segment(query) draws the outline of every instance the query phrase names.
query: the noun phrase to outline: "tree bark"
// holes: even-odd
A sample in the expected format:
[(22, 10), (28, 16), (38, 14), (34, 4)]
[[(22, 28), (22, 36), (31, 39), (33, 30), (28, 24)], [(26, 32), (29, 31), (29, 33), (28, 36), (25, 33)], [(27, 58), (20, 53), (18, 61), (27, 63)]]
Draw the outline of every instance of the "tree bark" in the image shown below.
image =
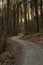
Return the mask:
[(38, 15), (38, 7), (37, 0), (34, 0), (35, 7), (35, 11), (36, 21), (36, 31), (38, 34), (39, 30), (39, 26)]

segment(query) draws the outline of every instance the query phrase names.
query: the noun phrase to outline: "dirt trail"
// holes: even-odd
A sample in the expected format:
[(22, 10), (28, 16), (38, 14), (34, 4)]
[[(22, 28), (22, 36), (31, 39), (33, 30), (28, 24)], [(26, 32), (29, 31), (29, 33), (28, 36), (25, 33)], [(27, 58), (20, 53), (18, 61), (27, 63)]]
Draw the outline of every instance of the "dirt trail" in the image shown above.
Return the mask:
[(17, 36), (15, 37), (11, 37), (11, 40), (18, 42), (18, 44), (19, 44), (23, 45), (24, 49), (23, 47), (24, 53), (23, 51), (24, 55), (23, 53), (24, 60), (23, 61), (23, 65), (43, 65), (43, 48), (42, 48), (38, 45), (34, 43), (24, 40), (19, 39), (20, 37), (21, 36)]

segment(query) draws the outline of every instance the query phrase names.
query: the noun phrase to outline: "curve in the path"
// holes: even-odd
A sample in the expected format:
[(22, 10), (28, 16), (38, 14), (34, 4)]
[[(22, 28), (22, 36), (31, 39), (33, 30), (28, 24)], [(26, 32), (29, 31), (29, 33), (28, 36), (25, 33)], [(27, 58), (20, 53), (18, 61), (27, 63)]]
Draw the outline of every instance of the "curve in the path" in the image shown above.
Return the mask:
[(43, 48), (42, 48), (38, 45), (34, 43), (24, 40), (19, 39), (19, 36), (16, 37), (15, 37), (10, 38), (14, 41), (18, 42), (19, 44), (23, 45), (24, 49), (23, 47), (24, 52), (25, 50), (24, 55), (24, 60), (22, 61), (24, 61), (23, 65), (43, 65)]

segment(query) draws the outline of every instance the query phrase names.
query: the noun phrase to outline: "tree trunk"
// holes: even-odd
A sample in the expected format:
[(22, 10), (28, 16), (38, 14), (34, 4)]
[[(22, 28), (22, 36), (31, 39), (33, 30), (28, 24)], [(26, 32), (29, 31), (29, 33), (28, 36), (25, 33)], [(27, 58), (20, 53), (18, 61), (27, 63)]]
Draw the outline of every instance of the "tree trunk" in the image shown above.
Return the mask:
[(43, 31), (43, 14), (42, 11), (43, 13), (42, 8), (42, 0), (40, 0), (40, 6), (41, 18), (41, 28)]
[(9, 6), (10, 0), (7, 0), (7, 35), (9, 35)]
[(38, 21), (39, 23), (38, 18), (38, 5), (37, 7), (38, 3), (37, 5), (37, 0), (34, 0), (35, 7), (35, 11), (36, 21), (36, 32), (39, 32), (39, 24)]
[(24, 20), (26, 21), (24, 21), (25, 33), (27, 36), (27, 0), (24, 0)]
[(16, 27), (15, 29), (16, 22), (15, 24), (16, 20), (16, 6), (14, 2), (13, 9), (13, 20), (14, 18), (13, 27), (13, 35), (16, 35), (16, 30), (15, 32)]
[(17, 0), (17, 35), (19, 32), (19, 4)]

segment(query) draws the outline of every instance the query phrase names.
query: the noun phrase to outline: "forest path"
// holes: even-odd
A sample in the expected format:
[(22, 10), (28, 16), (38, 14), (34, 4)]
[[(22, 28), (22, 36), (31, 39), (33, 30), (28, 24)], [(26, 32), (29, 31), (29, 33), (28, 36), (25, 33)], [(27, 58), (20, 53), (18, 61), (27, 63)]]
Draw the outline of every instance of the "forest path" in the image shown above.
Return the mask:
[(18, 42), (18, 44), (24, 45), (23, 46), (24, 53), (23, 56), (24, 56), (23, 59), (24, 57), (23, 64), (24, 65), (43, 65), (43, 48), (42, 48), (38, 45), (34, 43), (24, 40), (20, 39), (20, 36), (15, 36), (17, 37), (11, 37), (11, 40)]

